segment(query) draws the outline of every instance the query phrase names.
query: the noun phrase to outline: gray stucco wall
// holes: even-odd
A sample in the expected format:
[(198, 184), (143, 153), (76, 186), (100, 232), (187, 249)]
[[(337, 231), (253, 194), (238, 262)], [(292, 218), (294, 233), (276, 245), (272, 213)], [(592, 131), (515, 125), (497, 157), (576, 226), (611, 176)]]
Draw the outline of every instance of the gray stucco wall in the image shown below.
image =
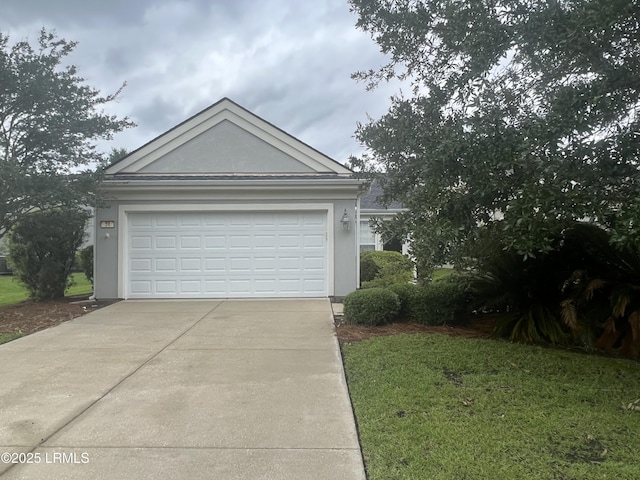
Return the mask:
[[(117, 284), (118, 278), (118, 233), (119, 229), (118, 220), (118, 204), (114, 202), (107, 207), (103, 208), (97, 208), (95, 218), (95, 230), (94, 257), (95, 261), (94, 270), (94, 293), (98, 299), (109, 299), (118, 298)], [(103, 228), (100, 226), (102, 221), (115, 221), (115, 228)]]
[(279, 172), (294, 173), (316, 173), (311, 168), (257, 137), (226, 120), (176, 148), (151, 164), (139, 170), (139, 173), (260, 173), (266, 172), (273, 173)]
[[(143, 201), (111, 201), (107, 207), (96, 209), (95, 266), (95, 293), (97, 298), (102, 299), (118, 298), (118, 281), (120, 265), (118, 259), (118, 236), (120, 229), (118, 214), (120, 205), (144, 205), (209, 204), (224, 205), (230, 202), (221, 200), (199, 201), (171, 201), (145, 200)], [(335, 200), (320, 199), (316, 200), (286, 200), (281, 199), (263, 200), (259, 202), (262, 205), (287, 203), (297, 205), (304, 211), (304, 204), (333, 203), (333, 236), (334, 254), (333, 273), (334, 289), (333, 296), (342, 297), (357, 288), (357, 263), (358, 247), (356, 235), (357, 231), (355, 223), (356, 215), (355, 209), (356, 201), (354, 193), (354, 198)], [(346, 209), (351, 220), (351, 227), (349, 231), (343, 231), (340, 222), (345, 210)], [(104, 229), (100, 226), (101, 221), (115, 221), (115, 228)], [(233, 200), (232, 204), (239, 204), (243, 203), (252, 204), (257, 202), (253, 200)]]

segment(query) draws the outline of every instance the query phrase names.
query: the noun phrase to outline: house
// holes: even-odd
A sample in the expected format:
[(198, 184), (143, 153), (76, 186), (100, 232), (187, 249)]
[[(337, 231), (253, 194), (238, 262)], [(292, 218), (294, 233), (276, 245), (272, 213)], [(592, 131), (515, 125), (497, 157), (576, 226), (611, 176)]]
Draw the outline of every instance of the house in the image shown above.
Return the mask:
[(405, 255), (409, 255), (409, 243), (394, 239), (390, 241), (384, 242), (380, 233), (375, 232), (371, 224), (371, 220), (379, 220), (384, 221), (392, 218), (399, 213), (407, 210), (400, 202), (394, 201), (387, 205), (383, 204), (381, 200), (384, 192), (382, 188), (378, 182), (373, 181), (365, 192), (361, 194), (360, 201), (359, 238), (359, 244), (360, 252), (372, 250), (388, 250), (397, 251)]
[(95, 210), (95, 294), (97, 298), (239, 298), (262, 297), (342, 297), (358, 287), (358, 229), (356, 225), (360, 181), (352, 177), (352, 171), (228, 99), (224, 98), (106, 168), (102, 187), (108, 204)]

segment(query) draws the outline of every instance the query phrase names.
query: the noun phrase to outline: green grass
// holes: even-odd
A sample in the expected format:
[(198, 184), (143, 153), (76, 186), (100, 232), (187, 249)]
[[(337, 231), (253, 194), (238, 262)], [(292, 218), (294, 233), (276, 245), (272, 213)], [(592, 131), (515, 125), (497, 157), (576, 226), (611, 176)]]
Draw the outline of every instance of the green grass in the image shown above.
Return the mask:
[(0, 333), (0, 344), (6, 343), (22, 336), (23, 334), (18, 332), (14, 332), (12, 333)]
[(566, 351), (494, 341), (423, 334), (381, 337), (342, 346), (346, 373), (355, 412), (369, 480), (416, 479), (640, 479), (638, 456), (640, 449), (640, 411), (623, 407), (640, 398), (640, 364), (632, 361), (579, 354)]
[(454, 270), (453, 268), (442, 268), (434, 270), (434, 271), (432, 275), (432, 281), (434, 282), (439, 281), (448, 277), (453, 274)]
[[(21, 302), (28, 299), (28, 291), (12, 276), (0, 276), (0, 307)], [(65, 295), (68, 296), (87, 295), (91, 294), (93, 290), (91, 284), (83, 273), (72, 273), (73, 285), (66, 290)]]
[(91, 284), (84, 274), (85, 273), (72, 273), (72, 284), (65, 292), (65, 296), (72, 296), (89, 295), (93, 292), (93, 288)]

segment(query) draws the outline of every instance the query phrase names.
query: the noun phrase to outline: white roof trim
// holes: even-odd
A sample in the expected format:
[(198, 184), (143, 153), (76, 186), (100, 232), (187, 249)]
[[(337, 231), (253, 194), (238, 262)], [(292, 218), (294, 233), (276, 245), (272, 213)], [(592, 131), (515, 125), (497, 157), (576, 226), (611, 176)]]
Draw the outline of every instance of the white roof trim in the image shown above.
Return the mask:
[(135, 173), (197, 136), (201, 134), (223, 121), (227, 120), (294, 158), (318, 173), (352, 174), (350, 170), (340, 164), (255, 115), (226, 98), (217, 103), (170, 130), (106, 169), (106, 174), (127, 173)]

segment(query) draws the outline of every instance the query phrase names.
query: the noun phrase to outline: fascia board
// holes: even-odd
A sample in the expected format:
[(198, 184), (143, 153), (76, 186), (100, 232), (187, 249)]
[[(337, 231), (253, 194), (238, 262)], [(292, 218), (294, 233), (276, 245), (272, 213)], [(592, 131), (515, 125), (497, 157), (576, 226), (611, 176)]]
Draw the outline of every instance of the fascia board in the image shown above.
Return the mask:
[(408, 212), (410, 210), (407, 208), (402, 208), (398, 209), (362, 209), (360, 213), (363, 216), (391, 216), (400, 213), (404, 212)]
[(159, 179), (147, 180), (127, 180), (107, 179), (102, 182), (101, 188), (107, 190), (115, 188), (126, 189), (174, 189), (187, 190), (197, 188), (210, 188), (210, 187), (234, 189), (239, 188), (261, 188), (278, 189), (301, 188), (317, 188), (321, 189), (332, 188), (341, 188), (356, 189), (360, 187), (362, 181), (357, 179), (343, 178), (337, 179), (328, 179), (318, 180), (314, 179), (284, 180), (255, 179), (247, 180), (166, 180)]

